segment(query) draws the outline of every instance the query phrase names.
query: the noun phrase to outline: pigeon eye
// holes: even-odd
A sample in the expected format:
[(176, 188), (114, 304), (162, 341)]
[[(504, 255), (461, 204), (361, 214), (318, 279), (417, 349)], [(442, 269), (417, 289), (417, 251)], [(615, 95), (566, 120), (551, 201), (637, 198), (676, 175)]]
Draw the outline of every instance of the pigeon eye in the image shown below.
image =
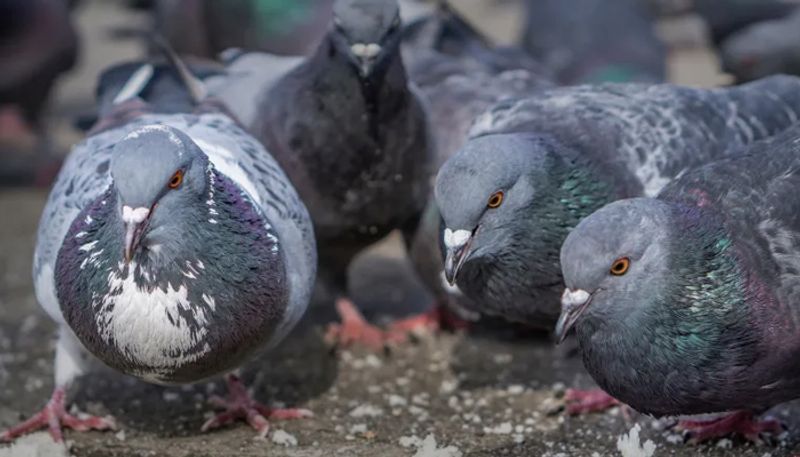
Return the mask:
[(621, 276), (625, 274), (628, 270), (630, 265), (630, 259), (627, 257), (623, 257), (616, 260), (612, 265), (610, 269), (610, 274), (617, 276)]
[(183, 180), (184, 172), (181, 170), (177, 170), (173, 175), (170, 180), (167, 186), (171, 189), (177, 189), (181, 184)]
[(502, 203), (504, 199), (504, 194), (502, 191), (498, 191), (493, 194), (492, 195), (489, 199), (487, 205), (488, 207), (493, 209), (499, 207)]

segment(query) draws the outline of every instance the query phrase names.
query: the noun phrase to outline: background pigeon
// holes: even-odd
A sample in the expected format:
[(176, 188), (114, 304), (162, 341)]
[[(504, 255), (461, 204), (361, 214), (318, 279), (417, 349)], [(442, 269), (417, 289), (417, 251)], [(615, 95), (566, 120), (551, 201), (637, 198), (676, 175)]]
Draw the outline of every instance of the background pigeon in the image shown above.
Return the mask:
[(663, 82), (666, 76), (666, 49), (655, 35), (653, 19), (644, 3), (637, 0), (534, 0), (526, 2), (528, 9), (523, 45), (532, 56), (552, 71), (559, 83), (568, 84), (609, 81), (614, 82), (640, 81), (645, 82)]
[[(107, 418), (80, 419), (65, 413), (65, 390), (84, 369), (84, 348), (108, 365), (120, 371), (156, 383), (192, 382), (233, 370), (259, 350), (273, 346), (285, 336), (305, 311), (314, 282), (316, 258), (312, 227), (308, 213), (280, 167), (255, 139), (246, 134), (232, 119), (209, 104), (200, 105), (193, 113), (162, 114), (159, 99), (146, 103), (136, 97), (154, 71), (147, 64), (136, 71), (114, 100), (116, 108), (101, 119), (87, 139), (73, 149), (50, 195), (39, 227), (34, 263), (36, 294), (40, 304), (60, 326), (56, 357), (56, 382), (52, 399), (38, 416), (2, 434), (8, 440), (37, 428), (48, 427), (55, 440), (62, 439), (59, 425), (81, 430), (113, 426)], [(271, 410), (254, 402), (235, 375), (229, 375), (230, 400), (215, 400), (228, 410), (203, 425), (205, 430), (243, 417), (263, 435), (268, 431), (267, 417), (305, 417), (307, 410)], [(177, 63), (195, 101), (201, 97), (200, 85)]]
[[(332, 27), (313, 56), (301, 62), (287, 62), (289, 72), (275, 79), (276, 72), (249, 70), (258, 89), (249, 90), (246, 82), (220, 95), (276, 157), (291, 178), (312, 216), (319, 247), (320, 282), (341, 299), (347, 291), (347, 268), (355, 254), (399, 227), (408, 235), (413, 232), (428, 195), (432, 144), (422, 103), (410, 86), (400, 52), (401, 24), (396, 0), (338, 0), (334, 2)], [(389, 336), (366, 324), (348, 300), (340, 299), (336, 306), (347, 318), (342, 328), (332, 328), (343, 344), (358, 340), (377, 348)], [(248, 73), (239, 57), (231, 66), (230, 73)], [(251, 98), (250, 104), (234, 102), (231, 92), (239, 92), (237, 96)]]
[(795, 127), (775, 138), (753, 145), (746, 156), (722, 160), (687, 173), (666, 186), (657, 198), (638, 198), (613, 202), (583, 220), (568, 236), (560, 253), (566, 289), (562, 298), (563, 310), (556, 332), (562, 337), (574, 325), (583, 352), (584, 364), (601, 387), (643, 413), (668, 416), (739, 411), (729, 416), (708, 421), (683, 421), (679, 426), (689, 430), (696, 442), (736, 431), (755, 441), (761, 432), (782, 432), (777, 420), (754, 422), (752, 416), (776, 404), (800, 397), (800, 367), (796, 362), (800, 349), (798, 336), (800, 279), (797, 249), (800, 238), (800, 200), (796, 199), (800, 180), (800, 127)]
[(720, 48), (723, 66), (724, 70), (734, 75), (737, 80), (746, 81), (777, 73), (800, 74), (800, 7), (796, 7), (793, 14), (783, 18), (758, 23), (750, 26), (732, 35), (722, 43)]
[(562, 283), (558, 254), (567, 233), (584, 217), (610, 201), (624, 197), (656, 194), (666, 183), (686, 169), (711, 161), (754, 141), (775, 134), (797, 122), (800, 111), (800, 78), (777, 76), (737, 87), (706, 90), (669, 85), (618, 84), (552, 89), (524, 99), (501, 103), (476, 122), (473, 138), (441, 168), (436, 180), (436, 200), (443, 217), (443, 242), (448, 251), (444, 270), (480, 312), (549, 329), (559, 314), (558, 297)]

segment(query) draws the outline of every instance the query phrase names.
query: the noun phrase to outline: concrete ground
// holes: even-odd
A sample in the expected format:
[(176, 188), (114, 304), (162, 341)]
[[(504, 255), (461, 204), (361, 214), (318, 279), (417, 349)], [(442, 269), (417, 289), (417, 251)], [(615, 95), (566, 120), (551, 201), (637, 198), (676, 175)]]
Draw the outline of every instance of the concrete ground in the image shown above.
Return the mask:
[[(376, 355), (356, 350), (335, 352), (322, 341), (322, 323), (333, 316), (329, 306), (313, 307), (306, 321), (279, 349), (246, 367), (243, 374), (260, 401), (310, 408), (317, 414), (314, 419), (275, 423), (267, 440), (254, 439), (254, 432), (242, 423), (204, 435), (198, 430), (211, 411), (205, 400), (209, 394), (225, 392), (220, 381), (176, 388), (156, 387), (98, 366), (78, 381), (70, 396), (81, 411), (115, 416), (121, 428), (116, 432), (66, 433), (70, 454), (77, 456), (187, 456), (398, 457), (603, 456), (618, 455), (617, 438), (639, 423), (644, 440), (649, 439), (656, 445), (654, 456), (790, 456), (800, 443), (800, 403), (784, 405), (770, 412), (786, 422), (790, 430), (776, 444), (756, 446), (734, 438), (696, 447), (683, 445), (681, 436), (668, 429), (670, 422), (634, 415), (629, 422), (619, 410), (582, 417), (566, 417), (561, 410), (564, 387), (592, 387), (573, 344), (555, 347), (546, 335), (531, 335), (521, 329), (495, 323), (484, 324), (468, 333), (429, 335), (389, 353)], [(0, 430), (41, 409), (52, 389), (54, 326), (36, 303), (30, 277), (34, 233), (47, 193), (33, 190), (0, 190)], [(141, 16), (121, 13), (111, 1), (88, 1), (78, 15), (85, 46), (81, 68), (64, 79), (58, 90), (50, 117), (56, 142), (64, 148), (81, 137), (69, 126), (72, 116), (90, 109), (95, 75), (103, 66), (141, 54), (139, 44), (109, 39), (111, 32), (141, 28), (147, 21)], [(367, 307), (369, 316), (401, 315), (425, 308), (430, 299), (413, 276), (397, 238), (392, 238), (360, 258), (352, 273), (355, 301)], [(693, 42), (671, 55), (671, 80), (687, 84), (710, 85), (725, 79), (716, 72), (712, 53)], [(518, 26), (519, 11), (512, 1), (497, 2), (501, 6), (488, 9), (486, 0), (461, 0), (456, 2), (471, 18), (478, 18), (499, 41), (508, 41)], [(0, 457), (64, 455), (66, 450), (52, 444), (46, 434), (40, 433), (0, 448)], [(665, 24), (664, 33), (686, 38), (682, 24)]]

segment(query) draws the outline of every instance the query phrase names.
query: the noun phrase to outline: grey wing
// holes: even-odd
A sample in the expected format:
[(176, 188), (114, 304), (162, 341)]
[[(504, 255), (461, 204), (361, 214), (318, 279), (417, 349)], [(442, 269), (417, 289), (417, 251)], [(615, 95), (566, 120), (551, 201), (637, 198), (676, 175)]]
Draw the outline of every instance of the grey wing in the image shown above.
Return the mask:
[[(283, 328), (287, 332), (303, 314), (309, 301), (316, 275), (317, 258), (313, 226), (307, 210), (290, 181), (277, 162), (264, 148), (261, 144), (225, 115), (217, 113), (199, 115), (186, 115), (169, 123), (174, 126), (183, 129), (207, 155), (216, 169), (232, 180), (251, 197), (280, 237), (286, 260), (291, 285), (290, 302)], [(279, 328), (273, 341), (279, 341), (283, 335)]]
[[(262, 96), (282, 77), (303, 62), (304, 58), (295, 56), (280, 56), (266, 53), (252, 52), (238, 54), (225, 60), (226, 68), (225, 74), (214, 76), (204, 79), (209, 94), (222, 100), (242, 124), (250, 127), (256, 120), (258, 106)], [(232, 54), (236, 52), (232, 50), (226, 54)]]
[(56, 296), (54, 278), (54, 265), (64, 238), (74, 220), (87, 205), (105, 192), (111, 182), (109, 167), (112, 145), (126, 133), (119, 129), (113, 129), (87, 139), (75, 146), (62, 167), (51, 191), (39, 223), (34, 254), (33, 273), (36, 295), (40, 304), (55, 321), (64, 323)]
[(800, 125), (780, 135), (754, 143), (743, 156), (727, 158), (689, 172), (666, 187), (658, 197), (716, 209), (724, 216), (725, 225), (735, 241), (740, 261), (765, 282), (767, 293), (774, 293), (781, 308), (780, 312), (773, 313), (782, 319), (790, 317), (792, 329), (800, 329), (800, 199), (796, 198), (800, 183)]
[(626, 168), (638, 178), (644, 195), (655, 195), (671, 180), (685, 171), (725, 156), (740, 153), (747, 144), (775, 134), (791, 126), (797, 118), (795, 109), (800, 106), (800, 79), (789, 77), (776, 78), (728, 89), (702, 90), (666, 84), (610, 84), (561, 88), (541, 92), (532, 97), (499, 103), (478, 119), (470, 132), (471, 136), (510, 131), (531, 131), (553, 135), (563, 143), (591, 156), (593, 160), (609, 164), (611, 169)]

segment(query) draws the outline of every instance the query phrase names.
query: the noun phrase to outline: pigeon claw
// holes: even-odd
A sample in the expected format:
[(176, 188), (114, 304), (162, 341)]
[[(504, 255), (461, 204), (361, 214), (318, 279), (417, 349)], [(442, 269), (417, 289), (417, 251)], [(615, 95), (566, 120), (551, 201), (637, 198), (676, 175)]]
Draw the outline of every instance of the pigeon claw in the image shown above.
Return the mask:
[(325, 339), (331, 344), (346, 347), (356, 344), (362, 345), (371, 350), (378, 352), (390, 346), (404, 343), (408, 341), (408, 332), (390, 330), (385, 331), (368, 323), (350, 300), (341, 298), (336, 301), (336, 308), (341, 320), (341, 324), (331, 324), (328, 328)]
[(579, 415), (600, 412), (607, 410), (613, 407), (623, 405), (620, 401), (611, 396), (601, 389), (582, 390), (574, 389), (567, 389), (564, 398), (568, 415)]
[(21, 436), (46, 428), (55, 442), (63, 442), (62, 426), (76, 431), (83, 432), (94, 430), (116, 430), (116, 423), (111, 416), (102, 417), (82, 415), (76, 416), (67, 413), (65, 407), (65, 388), (56, 388), (53, 393), (51, 399), (41, 411), (22, 423), (3, 432), (0, 436), (0, 442), (9, 442)]
[(715, 438), (719, 438), (738, 433), (751, 442), (759, 444), (768, 442), (775, 436), (782, 434), (786, 429), (782, 423), (774, 418), (756, 419), (753, 413), (749, 411), (738, 411), (729, 415), (707, 421), (687, 420), (679, 421), (675, 428), (678, 432), (683, 430), (685, 441), (690, 444), (698, 444)]
[(201, 431), (206, 432), (210, 430), (226, 426), (238, 420), (244, 420), (256, 431), (259, 437), (265, 438), (270, 429), (269, 419), (283, 420), (307, 418), (313, 417), (313, 413), (306, 409), (276, 409), (265, 406), (255, 401), (237, 375), (227, 375), (226, 380), (228, 385), (229, 393), (227, 398), (222, 398), (218, 396), (209, 397), (209, 403), (224, 411), (215, 415), (203, 424)]

